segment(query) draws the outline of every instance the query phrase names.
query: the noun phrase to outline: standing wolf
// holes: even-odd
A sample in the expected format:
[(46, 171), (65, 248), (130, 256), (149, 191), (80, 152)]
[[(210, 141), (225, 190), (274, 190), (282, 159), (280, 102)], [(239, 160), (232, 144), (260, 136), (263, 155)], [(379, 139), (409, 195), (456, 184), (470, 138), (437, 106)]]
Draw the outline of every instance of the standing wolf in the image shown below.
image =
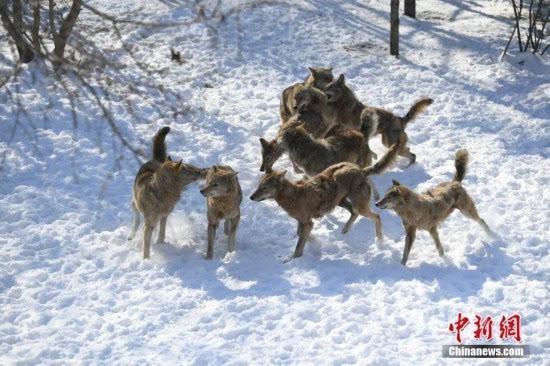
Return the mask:
[(368, 181), (368, 177), (373, 174), (380, 174), (395, 160), (398, 146), (394, 145), (388, 151), (385, 156), (373, 166), (362, 168), (355, 164), (345, 162), (332, 165), (314, 178), (302, 180), (294, 183), (285, 178), (286, 171), (268, 171), (262, 178), (256, 191), (250, 196), (251, 200), (258, 202), (268, 199), (273, 199), (292, 217), (298, 221), (298, 231), (299, 239), (294, 254), (290, 259), (300, 257), (303, 253), (305, 244), (313, 227), (313, 218), (320, 218), (332, 211), (336, 207), (346, 200), (351, 209), (351, 215), (341, 232), (346, 234), (360, 214), (375, 221), (376, 236), (381, 239), (382, 235), (381, 221), (379, 216), (371, 211), (370, 204), (371, 187)]
[(376, 134), (381, 134), (383, 143), (387, 148), (395, 143), (399, 143), (400, 147), (399, 155), (409, 159), (409, 166), (416, 161), (416, 155), (412, 153), (407, 145), (408, 137), (405, 131), (406, 125), (424, 111), (425, 108), (431, 104), (433, 100), (429, 98), (425, 98), (421, 99), (415, 103), (404, 117), (397, 116), (390, 112), (380, 108), (372, 107), (367, 107), (359, 101), (351, 89), (346, 85), (344, 76), (342, 73), (338, 79), (333, 81), (326, 86), (325, 90), (329, 103), (334, 105), (336, 109), (336, 123), (345, 125), (351, 128), (360, 130), (367, 139)]
[(233, 252), (235, 248), (236, 231), (238, 227), (240, 219), (240, 205), (242, 201), (242, 191), (237, 177), (237, 173), (229, 166), (218, 166), (214, 165), (208, 172), (206, 176), (206, 186), (199, 192), (207, 198), (208, 238), (208, 245), (206, 259), (212, 259), (213, 255), (213, 247), (216, 231), (220, 221), (224, 219), (224, 231), (228, 236), (228, 251)]
[(153, 230), (157, 223), (160, 222), (160, 228), (157, 243), (164, 243), (167, 217), (173, 210), (180, 197), (185, 186), (205, 176), (208, 169), (200, 169), (180, 161), (176, 163), (166, 156), (166, 147), (164, 141), (166, 136), (170, 131), (170, 127), (164, 127), (153, 137), (153, 159), (141, 166), (137, 174), (134, 184), (132, 198), (132, 207), (134, 214), (134, 227), (127, 240), (132, 239), (137, 231), (140, 221), (140, 212), (144, 217), (143, 242), (142, 247), (144, 259), (148, 259), (150, 255), (150, 243)]
[(452, 181), (442, 183), (422, 194), (416, 193), (394, 180), (393, 187), (388, 190), (383, 199), (376, 203), (377, 207), (384, 209), (393, 209), (402, 220), (406, 233), (405, 246), (401, 264), (406, 265), (412, 245), (415, 239), (417, 229), (428, 230), (434, 241), (440, 257), (445, 254), (439, 238), (437, 227), (456, 209), (460, 210), (462, 214), (480, 224), (488, 235), (493, 235), (487, 224), (478, 214), (473, 201), (461, 184), (466, 172), (468, 157), (468, 150), (462, 149), (455, 154), (455, 162), (456, 174)]
[(280, 117), (282, 123), (286, 122), (291, 117), (297, 113), (295, 108), (294, 95), (300, 86), (311, 86), (323, 90), (325, 86), (333, 80), (332, 68), (315, 68), (309, 67), (310, 74), (304, 82), (295, 84), (285, 89), (282, 94), (280, 104)]

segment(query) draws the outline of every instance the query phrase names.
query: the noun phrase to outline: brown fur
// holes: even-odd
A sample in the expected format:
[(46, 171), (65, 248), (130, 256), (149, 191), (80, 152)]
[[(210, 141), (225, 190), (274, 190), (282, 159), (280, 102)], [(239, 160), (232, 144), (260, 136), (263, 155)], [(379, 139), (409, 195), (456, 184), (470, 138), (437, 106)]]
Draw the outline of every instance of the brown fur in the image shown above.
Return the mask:
[(294, 95), (300, 86), (312, 86), (322, 90), (329, 82), (333, 80), (332, 68), (310, 68), (310, 74), (304, 82), (295, 84), (287, 88), (283, 91), (280, 103), (280, 116), (282, 124), (287, 121), (298, 112), (295, 107)]
[[(160, 229), (157, 243), (164, 243), (167, 218), (179, 200), (184, 187), (192, 182), (205, 177), (207, 170), (197, 168), (189, 164), (185, 164), (181, 161), (175, 163), (168, 156), (166, 161), (162, 163), (156, 159), (152, 159), (143, 165), (138, 172), (134, 184), (132, 198), (132, 207), (134, 214), (134, 227), (127, 240), (132, 239), (137, 231), (140, 221), (140, 212), (144, 217), (144, 229), (142, 249), (144, 259), (150, 258), (150, 244), (152, 232), (157, 223), (160, 222)], [(164, 144), (164, 138), (169, 131), (165, 128), (159, 131), (153, 140), (153, 151), (157, 159), (166, 155), (166, 148)]]
[(298, 231), (299, 239), (294, 254), (292, 258), (300, 257), (313, 226), (312, 218), (320, 218), (332, 211), (336, 207), (345, 201), (349, 204), (351, 211), (351, 216), (341, 232), (347, 233), (359, 215), (373, 219), (376, 224), (376, 234), (378, 238), (382, 238), (382, 233), (380, 217), (372, 212), (369, 204), (371, 191), (370, 185), (367, 178), (373, 174), (378, 174), (385, 170), (395, 159), (398, 147), (397, 145), (392, 147), (382, 159), (373, 166), (361, 169), (358, 165), (345, 162), (336, 164), (329, 167), (320, 174), (312, 178), (293, 183), (284, 177), (286, 171), (271, 171), (265, 174), (262, 178), (257, 189), (250, 198), (258, 202), (267, 199), (273, 199), (292, 217), (298, 221)]
[(200, 192), (207, 198), (208, 238), (208, 245), (206, 259), (211, 259), (213, 255), (213, 247), (216, 231), (220, 221), (224, 219), (224, 230), (228, 237), (228, 251), (232, 253), (235, 249), (236, 232), (240, 219), (240, 206), (242, 199), (242, 191), (237, 177), (237, 173), (229, 166), (218, 166), (214, 165), (208, 172), (206, 176), (206, 186)]
[(382, 143), (387, 147), (399, 142), (401, 149), (398, 154), (409, 159), (409, 165), (413, 164), (416, 160), (416, 155), (412, 153), (407, 145), (408, 139), (405, 129), (407, 123), (416, 118), (419, 114), (423, 112), (426, 107), (432, 104), (433, 100), (429, 98), (423, 98), (415, 103), (404, 117), (400, 117), (384, 109), (375, 107), (365, 107), (361, 113), (362, 131), (366, 136), (372, 136), (378, 134), (382, 134)]
[(362, 125), (361, 114), (362, 111), (365, 107), (357, 98), (351, 89), (346, 84), (344, 75), (340, 74), (339, 78), (333, 81), (327, 85), (324, 91), (327, 96), (329, 105), (330, 105), (336, 110), (333, 112), (335, 115), (335, 124), (340, 124), (355, 130), (360, 130)]
[[(338, 126), (332, 129), (330, 135), (324, 139), (316, 139), (306, 132), (305, 126), (293, 118), (280, 129), (278, 138), (269, 142), (263, 139), (259, 139), (262, 145), (262, 164), (261, 171), (269, 170), (282, 154), (286, 151), (296, 171), (305, 173), (309, 178), (319, 174), (331, 165), (341, 162), (349, 162), (357, 164), (361, 167), (371, 166), (373, 155), (369, 147), (368, 142), (360, 132)], [(378, 192), (370, 180), (375, 199), (379, 198)]]
[(320, 90), (312, 86), (299, 86), (294, 96), (295, 109), (298, 113), (282, 124), (281, 128), (288, 123), (293, 121), (297, 121), (302, 124), (307, 132), (316, 138), (321, 138), (325, 137), (331, 128), (335, 126), (335, 110), (333, 106), (329, 105), (326, 95)]
[(444, 255), (444, 250), (439, 239), (437, 228), (455, 209), (460, 210), (463, 215), (479, 223), (488, 235), (492, 234), (488, 226), (483, 219), (479, 217), (474, 202), (460, 183), (465, 174), (468, 154), (464, 148), (456, 153), (455, 158), (456, 175), (453, 181), (442, 183), (422, 194), (418, 194), (394, 180), (393, 187), (388, 190), (383, 199), (376, 203), (376, 207), (393, 209), (402, 220), (406, 233), (406, 240), (401, 264), (406, 265), (412, 245), (415, 239), (417, 229), (429, 231), (434, 241), (440, 257)]

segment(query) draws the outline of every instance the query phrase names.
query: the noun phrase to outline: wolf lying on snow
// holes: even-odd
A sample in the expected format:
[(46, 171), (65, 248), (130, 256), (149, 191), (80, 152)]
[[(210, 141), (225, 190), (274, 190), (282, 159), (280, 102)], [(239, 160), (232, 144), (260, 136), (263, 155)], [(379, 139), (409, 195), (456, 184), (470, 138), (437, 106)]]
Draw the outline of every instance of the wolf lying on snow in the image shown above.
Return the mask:
[(128, 240), (132, 239), (137, 231), (140, 221), (140, 212), (144, 217), (143, 241), (142, 245), (143, 259), (150, 258), (150, 243), (153, 230), (157, 223), (160, 222), (160, 228), (157, 243), (163, 243), (165, 238), (165, 232), (168, 215), (172, 212), (180, 198), (182, 189), (187, 185), (206, 176), (207, 169), (199, 169), (190, 164), (186, 164), (181, 161), (176, 163), (166, 156), (166, 147), (164, 141), (166, 136), (170, 131), (170, 127), (164, 127), (153, 137), (153, 159), (141, 166), (137, 174), (134, 184), (132, 196), (132, 207), (134, 214), (134, 225)]
[(445, 254), (439, 238), (437, 227), (456, 209), (460, 210), (462, 214), (480, 224), (488, 235), (493, 235), (487, 224), (478, 214), (473, 201), (461, 184), (466, 172), (468, 157), (468, 150), (462, 149), (455, 154), (455, 162), (456, 174), (452, 181), (442, 183), (422, 194), (416, 193), (394, 180), (393, 187), (388, 190), (383, 199), (376, 203), (377, 207), (384, 209), (393, 209), (402, 220), (406, 233), (405, 246), (401, 264), (406, 265), (412, 245), (415, 239), (417, 229), (428, 230), (434, 241), (440, 257)]

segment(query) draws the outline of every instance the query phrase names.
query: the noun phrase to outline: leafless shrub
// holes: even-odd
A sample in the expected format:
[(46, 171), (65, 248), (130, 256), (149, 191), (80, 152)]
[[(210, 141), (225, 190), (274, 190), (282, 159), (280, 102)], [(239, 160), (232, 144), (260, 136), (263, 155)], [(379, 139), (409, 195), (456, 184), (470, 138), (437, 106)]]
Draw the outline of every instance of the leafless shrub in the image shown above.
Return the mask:
[[(511, 0), (514, 13), (514, 27), (503, 53), (502, 58), (504, 57), (515, 35), (518, 43), (519, 52), (530, 52), (542, 55), (549, 49), (550, 43), (545, 46), (543, 44), (545, 36), (546, 27), (550, 19), (550, 8), (548, 0), (517, 0)], [(528, 12), (525, 15), (524, 11)], [(528, 3), (528, 9), (526, 6)]]
[[(146, 58), (135, 56), (140, 47), (125, 36), (139, 31), (153, 33), (171, 27), (181, 28), (200, 23), (206, 26), (210, 33), (215, 37), (217, 27), (229, 17), (257, 7), (285, 3), (273, 1), (253, 1), (230, 8), (222, 12), (221, 0), (207, 6), (199, 4), (194, 7), (195, 17), (184, 21), (176, 22), (151, 22), (141, 20), (146, 9), (140, 8), (123, 16), (116, 16), (95, 8), (81, 0), (55, 2), (51, 0), (0, 0), (0, 14), (3, 25), (9, 36), (3, 39), (11, 42), (13, 66), (11, 70), (0, 75), (0, 104), (9, 105), (12, 115), (8, 146), (19, 130), (31, 141), (36, 141), (36, 115), (41, 114), (43, 118), (42, 124), (46, 128), (59, 100), (68, 100), (72, 122), (67, 127), (73, 129), (73, 139), (81, 128), (97, 131), (97, 144), (103, 149), (105, 130), (112, 136), (113, 150), (119, 154), (114, 161), (121, 161), (124, 151), (130, 151), (139, 162), (148, 155), (138, 147), (145, 145), (128, 126), (117, 120), (118, 116), (131, 116), (131, 124), (149, 122), (160, 119), (171, 120), (201, 111), (192, 109), (182, 101), (186, 100), (177, 86), (162, 84), (162, 76), (165, 70)], [(21, 96), (21, 90), (31, 88), (42, 92), (42, 97), (49, 101), (39, 106), (39, 113), (29, 114)], [(171, 57), (179, 63), (184, 63), (179, 52), (173, 51)], [(144, 103), (143, 96), (147, 96), (148, 107), (145, 113), (138, 103)], [(98, 34), (110, 41), (98, 43)], [(94, 21), (82, 22), (82, 14)], [(35, 150), (39, 150), (40, 144), (36, 143)], [(24, 69), (25, 77), (19, 77)], [(0, 161), (1, 169), (5, 156)]]

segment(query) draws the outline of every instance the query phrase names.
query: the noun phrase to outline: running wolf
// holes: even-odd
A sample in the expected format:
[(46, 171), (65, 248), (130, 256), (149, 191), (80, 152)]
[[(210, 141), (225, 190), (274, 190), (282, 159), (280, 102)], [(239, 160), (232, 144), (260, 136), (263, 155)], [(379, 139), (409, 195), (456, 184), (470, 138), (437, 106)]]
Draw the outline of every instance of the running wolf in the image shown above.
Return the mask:
[(486, 222), (479, 216), (473, 201), (461, 184), (466, 172), (468, 157), (468, 150), (462, 149), (455, 154), (455, 166), (456, 172), (453, 181), (442, 183), (422, 194), (416, 193), (393, 179), (393, 187), (388, 190), (383, 199), (376, 203), (377, 207), (384, 209), (393, 209), (402, 220), (406, 233), (405, 245), (401, 264), (406, 265), (412, 245), (415, 239), (416, 229), (427, 230), (433, 238), (440, 257), (445, 254), (439, 238), (437, 227), (457, 208), (462, 214), (478, 223), (488, 235), (493, 235)]
[(313, 227), (313, 218), (320, 218), (327, 214), (344, 201), (351, 207), (351, 215), (341, 232), (346, 234), (360, 214), (375, 221), (376, 236), (381, 239), (382, 235), (381, 221), (379, 216), (371, 211), (370, 204), (371, 187), (367, 178), (373, 174), (380, 174), (395, 160), (398, 148), (397, 144), (389, 149), (385, 156), (373, 166), (362, 168), (355, 164), (346, 162), (336, 164), (331, 166), (313, 178), (292, 182), (285, 177), (286, 171), (268, 171), (262, 178), (256, 191), (250, 196), (251, 200), (258, 202), (268, 199), (273, 199), (292, 217), (298, 221), (298, 231), (299, 239), (293, 256), (289, 259), (300, 257), (303, 253), (305, 244)]
[(408, 137), (405, 131), (406, 125), (424, 111), (426, 107), (433, 103), (433, 99), (429, 98), (423, 98), (414, 103), (406, 115), (401, 117), (381, 108), (373, 107), (367, 107), (361, 112), (362, 128), (367, 131), (370, 131), (371, 135), (382, 134), (382, 143), (387, 147), (392, 145), (397, 142), (400, 144), (401, 148), (398, 154), (409, 159), (409, 166), (413, 164), (416, 160), (416, 155), (410, 152), (410, 148), (407, 145)]
[(167, 218), (179, 200), (183, 189), (187, 185), (206, 176), (207, 169), (199, 169), (190, 164), (186, 164), (181, 161), (176, 163), (166, 156), (166, 147), (164, 141), (166, 136), (170, 131), (170, 127), (164, 127), (153, 137), (153, 158), (140, 167), (134, 183), (132, 198), (132, 207), (134, 214), (134, 225), (128, 240), (132, 239), (137, 231), (140, 221), (140, 212), (144, 217), (143, 241), (142, 246), (143, 258), (147, 260), (150, 256), (150, 243), (153, 230), (157, 223), (160, 222), (160, 228), (157, 243), (164, 243)]
[(215, 233), (220, 221), (224, 219), (224, 231), (228, 236), (228, 251), (232, 253), (235, 249), (236, 232), (240, 219), (240, 206), (242, 199), (242, 192), (237, 178), (237, 174), (231, 167), (214, 165), (208, 172), (206, 176), (206, 186), (199, 192), (207, 198), (208, 237), (208, 243), (206, 259), (212, 259), (213, 255), (213, 246), (215, 237)]

